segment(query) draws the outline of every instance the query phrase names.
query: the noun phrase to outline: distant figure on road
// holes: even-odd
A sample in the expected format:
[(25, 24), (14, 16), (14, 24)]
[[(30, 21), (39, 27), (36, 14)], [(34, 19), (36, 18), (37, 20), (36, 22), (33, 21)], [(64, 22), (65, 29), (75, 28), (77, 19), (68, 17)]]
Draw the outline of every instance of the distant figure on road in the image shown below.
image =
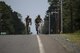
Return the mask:
[(37, 35), (40, 31), (39, 30), (40, 23), (42, 22), (42, 20), (40, 16), (39, 14), (35, 20), (35, 25), (37, 33)]
[(30, 15), (28, 15), (25, 20), (26, 20), (26, 24), (27, 34), (30, 34), (30, 26), (32, 23), (32, 21), (30, 17), (28, 16)]

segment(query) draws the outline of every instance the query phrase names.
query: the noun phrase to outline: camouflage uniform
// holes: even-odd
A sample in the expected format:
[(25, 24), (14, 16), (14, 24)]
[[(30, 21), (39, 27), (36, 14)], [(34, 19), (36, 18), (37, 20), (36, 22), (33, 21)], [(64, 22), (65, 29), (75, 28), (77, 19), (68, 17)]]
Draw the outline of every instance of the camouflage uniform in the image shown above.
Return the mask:
[(32, 23), (31, 20), (32, 19), (28, 17), (30, 16), (27, 16), (26, 21), (26, 25), (27, 33), (29, 34), (30, 33), (30, 29), (29, 25), (33, 24)]
[(41, 20), (40, 15), (38, 15), (38, 16), (35, 20), (35, 24), (37, 33), (38, 35), (38, 31), (39, 23), (41, 23), (42, 19)]

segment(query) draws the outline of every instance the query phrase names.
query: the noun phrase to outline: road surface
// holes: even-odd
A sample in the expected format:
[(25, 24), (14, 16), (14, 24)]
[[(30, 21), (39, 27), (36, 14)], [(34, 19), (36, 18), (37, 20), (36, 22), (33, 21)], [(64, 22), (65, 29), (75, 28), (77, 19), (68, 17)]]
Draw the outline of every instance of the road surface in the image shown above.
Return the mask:
[(57, 41), (56, 42), (55, 38), (51, 38), (55, 36), (42, 35), (38, 36), (40, 35), (1, 35), (0, 38), (0, 53), (71, 53), (69, 51), (64, 48), (64, 46)]

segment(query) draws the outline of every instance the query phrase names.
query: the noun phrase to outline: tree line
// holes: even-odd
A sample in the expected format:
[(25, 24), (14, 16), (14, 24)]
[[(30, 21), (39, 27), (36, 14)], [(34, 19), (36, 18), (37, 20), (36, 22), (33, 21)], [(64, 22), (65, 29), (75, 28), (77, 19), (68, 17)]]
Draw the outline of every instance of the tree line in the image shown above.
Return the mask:
[[(63, 16), (62, 14), (63, 18), (63, 33), (73, 33), (77, 31), (80, 31), (80, 0), (63, 0), (62, 1), (63, 2), (62, 7), (62, 8)], [(62, 0), (53, 0), (48, 0), (48, 1), (50, 5), (48, 8), (48, 11), (47, 9), (46, 14), (44, 20), (44, 24), (42, 28), (42, 33), (48, 34), (49, 32), (49, 17), (50, 19), (50, 33), (54, 34), (55, 33), (60, 33), (61, 27), (61, 20), (60, 22), (61, 18), (61, 15), (60, 17), (61, 13), (60, 14), (61, 10), (60, 8), (61, 8), (60, 4), (61, 5), (60, 1)], [(55, 12), (55, 11), (59, 13), (52, 13), (50, 12)], [(50, 15), (48, 14), (51, 13)]]
[(75, 32), (80, 30), (80, 2), (79, 4), (80, 0), (64, 0), (63, 3), (63, 14), (64, 20), (63, 18), (64, 22), (64, 32), (72, 32), (70, 33)]
[[(20, 13), (17, 12), (12, 10), (12, 8), (5, 3), (6, 2), (0, 1), (0, 34), (2, 32), (6, 32), (8, 34), (25, 34), (26, 33), (25, 28), (25, 26), (21, 20), (22, 17)], [(62, 0), (63, 2), (63, 8), (62, 6), (63, 12), (62, 10), (63, 14), (63, 33), (72, 33), (78, 31), (80, 31), (80, 2), (79, 4), (80, 0)], [(46, 10), (46, 14), (44, 20), (44, 24), (41, 31), (43, 32), (41, 33), (48, 34), (49, 32), (49, 26), (50, 28), (50, 33), (54, 34), (55, 33), (60, 33), (61, 29), (61, 20), (60, 22), (61, 18), (60, 14), (61, 16), (60, 11), (61, 13), (60, 4), (60, 0), (48, 0), (50, 7), (49, 5), (47, 12)], [(55, 11), (59, 13), (54, 13)], [(49, 23), (49, 19), (50, 17), (50, 21)], [(50, 22), (50, 27), (49, 25)]]
[(25, 34), (25, 26), (21, 20), (21, 16), (22, 17), (20, 13), (17, 12), (12, 10), (12, 8), (3, 1), (0, 1), (0, 35), (2, 31), (3, 32), (6, 32), (8, 34)]

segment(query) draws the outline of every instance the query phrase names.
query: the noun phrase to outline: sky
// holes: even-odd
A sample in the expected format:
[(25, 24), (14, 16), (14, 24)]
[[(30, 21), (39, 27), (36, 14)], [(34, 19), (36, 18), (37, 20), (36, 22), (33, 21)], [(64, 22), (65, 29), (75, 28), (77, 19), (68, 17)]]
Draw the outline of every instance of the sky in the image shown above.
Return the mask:
[(35, 25), (34, 21), (37, 15), (39, 14), (40, 15), (42, 19), (44, 19), (46, 12), (49, 6), (48, 1), (49, 0), (0, 0), (1, 1), (5, 1), (5, 3), (9, 5), (9, 7), (10, 5), (13, 10), (14, 11), (18, 12), (22, 15), (22, 19), (23, 23), (25, 23), (25, 19), (27, 15), (31, 16), (29, 17), (33, 19), (32, 20), (31, 32), (34, 34), (36, 34)]

